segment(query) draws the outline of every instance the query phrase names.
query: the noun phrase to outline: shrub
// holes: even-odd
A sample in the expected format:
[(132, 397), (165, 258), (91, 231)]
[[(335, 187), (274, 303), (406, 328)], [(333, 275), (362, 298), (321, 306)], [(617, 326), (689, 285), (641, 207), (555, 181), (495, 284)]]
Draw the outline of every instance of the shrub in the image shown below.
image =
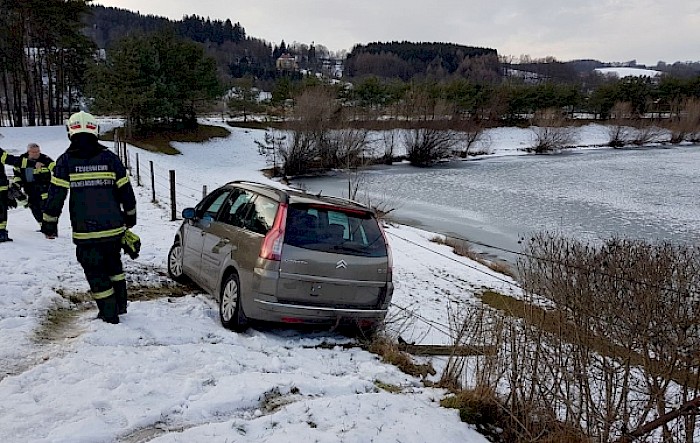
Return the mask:
[(565, 119), (557, 109), (548, 109), (536, 113), (531, 122), (534, 126), (530, 127), (534, 134), (534, 144), (525, 150), (532, 152), (539, 154), (547, 153), (560, 150), (571, 146), (576, 141), (576, 131)]

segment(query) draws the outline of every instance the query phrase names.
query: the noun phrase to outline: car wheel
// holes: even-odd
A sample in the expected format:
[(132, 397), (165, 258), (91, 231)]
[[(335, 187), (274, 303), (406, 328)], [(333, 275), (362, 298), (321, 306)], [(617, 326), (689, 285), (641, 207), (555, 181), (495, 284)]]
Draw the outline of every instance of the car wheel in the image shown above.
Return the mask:
[(167, 267), (168, 275), (175, 281), (183, 283), (187, 281), (187, 277), (184, 273), (183, 268), (183, 254), (184, 250), (182, 245), (176, 241), (172, 246), (168, 254)]
[(233, 273), (226, 277), (222, 286), (219, 303), (220, 319), (223, 326), (234, 331), (240, 332), (246, 330), (247, 322), (240, 301), (240, 285), (238, 275)]

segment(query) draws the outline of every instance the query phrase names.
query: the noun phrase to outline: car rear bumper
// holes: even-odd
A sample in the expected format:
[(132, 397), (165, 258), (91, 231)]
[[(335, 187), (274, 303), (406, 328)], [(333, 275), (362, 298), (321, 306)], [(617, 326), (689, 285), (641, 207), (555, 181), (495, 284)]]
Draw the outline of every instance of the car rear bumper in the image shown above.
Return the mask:
[(355, 322), (359, 321), (364, 322), (377, 323), (383, 321), (387, 314), (387, 309), (362, 309), (336, 308), (284, 303), (263, 300), (256, 297), (254, 301), (259, 311), (264, 311), (264, 316), (266, 321), (271, 321), (287, 323), (322, 323)]

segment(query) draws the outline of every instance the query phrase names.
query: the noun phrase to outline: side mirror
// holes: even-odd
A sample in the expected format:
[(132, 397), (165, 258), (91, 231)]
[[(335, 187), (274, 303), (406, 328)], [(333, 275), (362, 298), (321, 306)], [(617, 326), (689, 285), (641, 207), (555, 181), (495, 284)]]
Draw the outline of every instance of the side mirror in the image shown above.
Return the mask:
[(196, 212), (194, 208), (184, 208), (182, 212), (182, 217), (187, 220), (191, 220), (195, 219), (196, 213)]

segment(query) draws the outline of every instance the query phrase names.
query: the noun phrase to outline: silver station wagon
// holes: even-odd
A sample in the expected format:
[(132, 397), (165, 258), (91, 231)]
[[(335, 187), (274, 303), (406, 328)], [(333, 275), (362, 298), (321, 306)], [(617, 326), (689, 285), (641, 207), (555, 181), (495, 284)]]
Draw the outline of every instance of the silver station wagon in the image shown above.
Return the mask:
[(226, 184), (207, 195), (195, 208), (182, 210), (184, 220), (176, 235), (168, 256), (168, 272), (173, 279), (181, 281), (190, 278), (218, 300), (221, 322), (225, 327), (238, 331), (244, 330), (251, 319), (292, 324), (316, 324), (334, 326), (355, 326), (366, 332), (374, 332), (384, 319), (393, 294), (391, 253), (384, 233), (372, 210), (356, 202), (334, 197), (317, 195), (250, 182), (239, 181)]

